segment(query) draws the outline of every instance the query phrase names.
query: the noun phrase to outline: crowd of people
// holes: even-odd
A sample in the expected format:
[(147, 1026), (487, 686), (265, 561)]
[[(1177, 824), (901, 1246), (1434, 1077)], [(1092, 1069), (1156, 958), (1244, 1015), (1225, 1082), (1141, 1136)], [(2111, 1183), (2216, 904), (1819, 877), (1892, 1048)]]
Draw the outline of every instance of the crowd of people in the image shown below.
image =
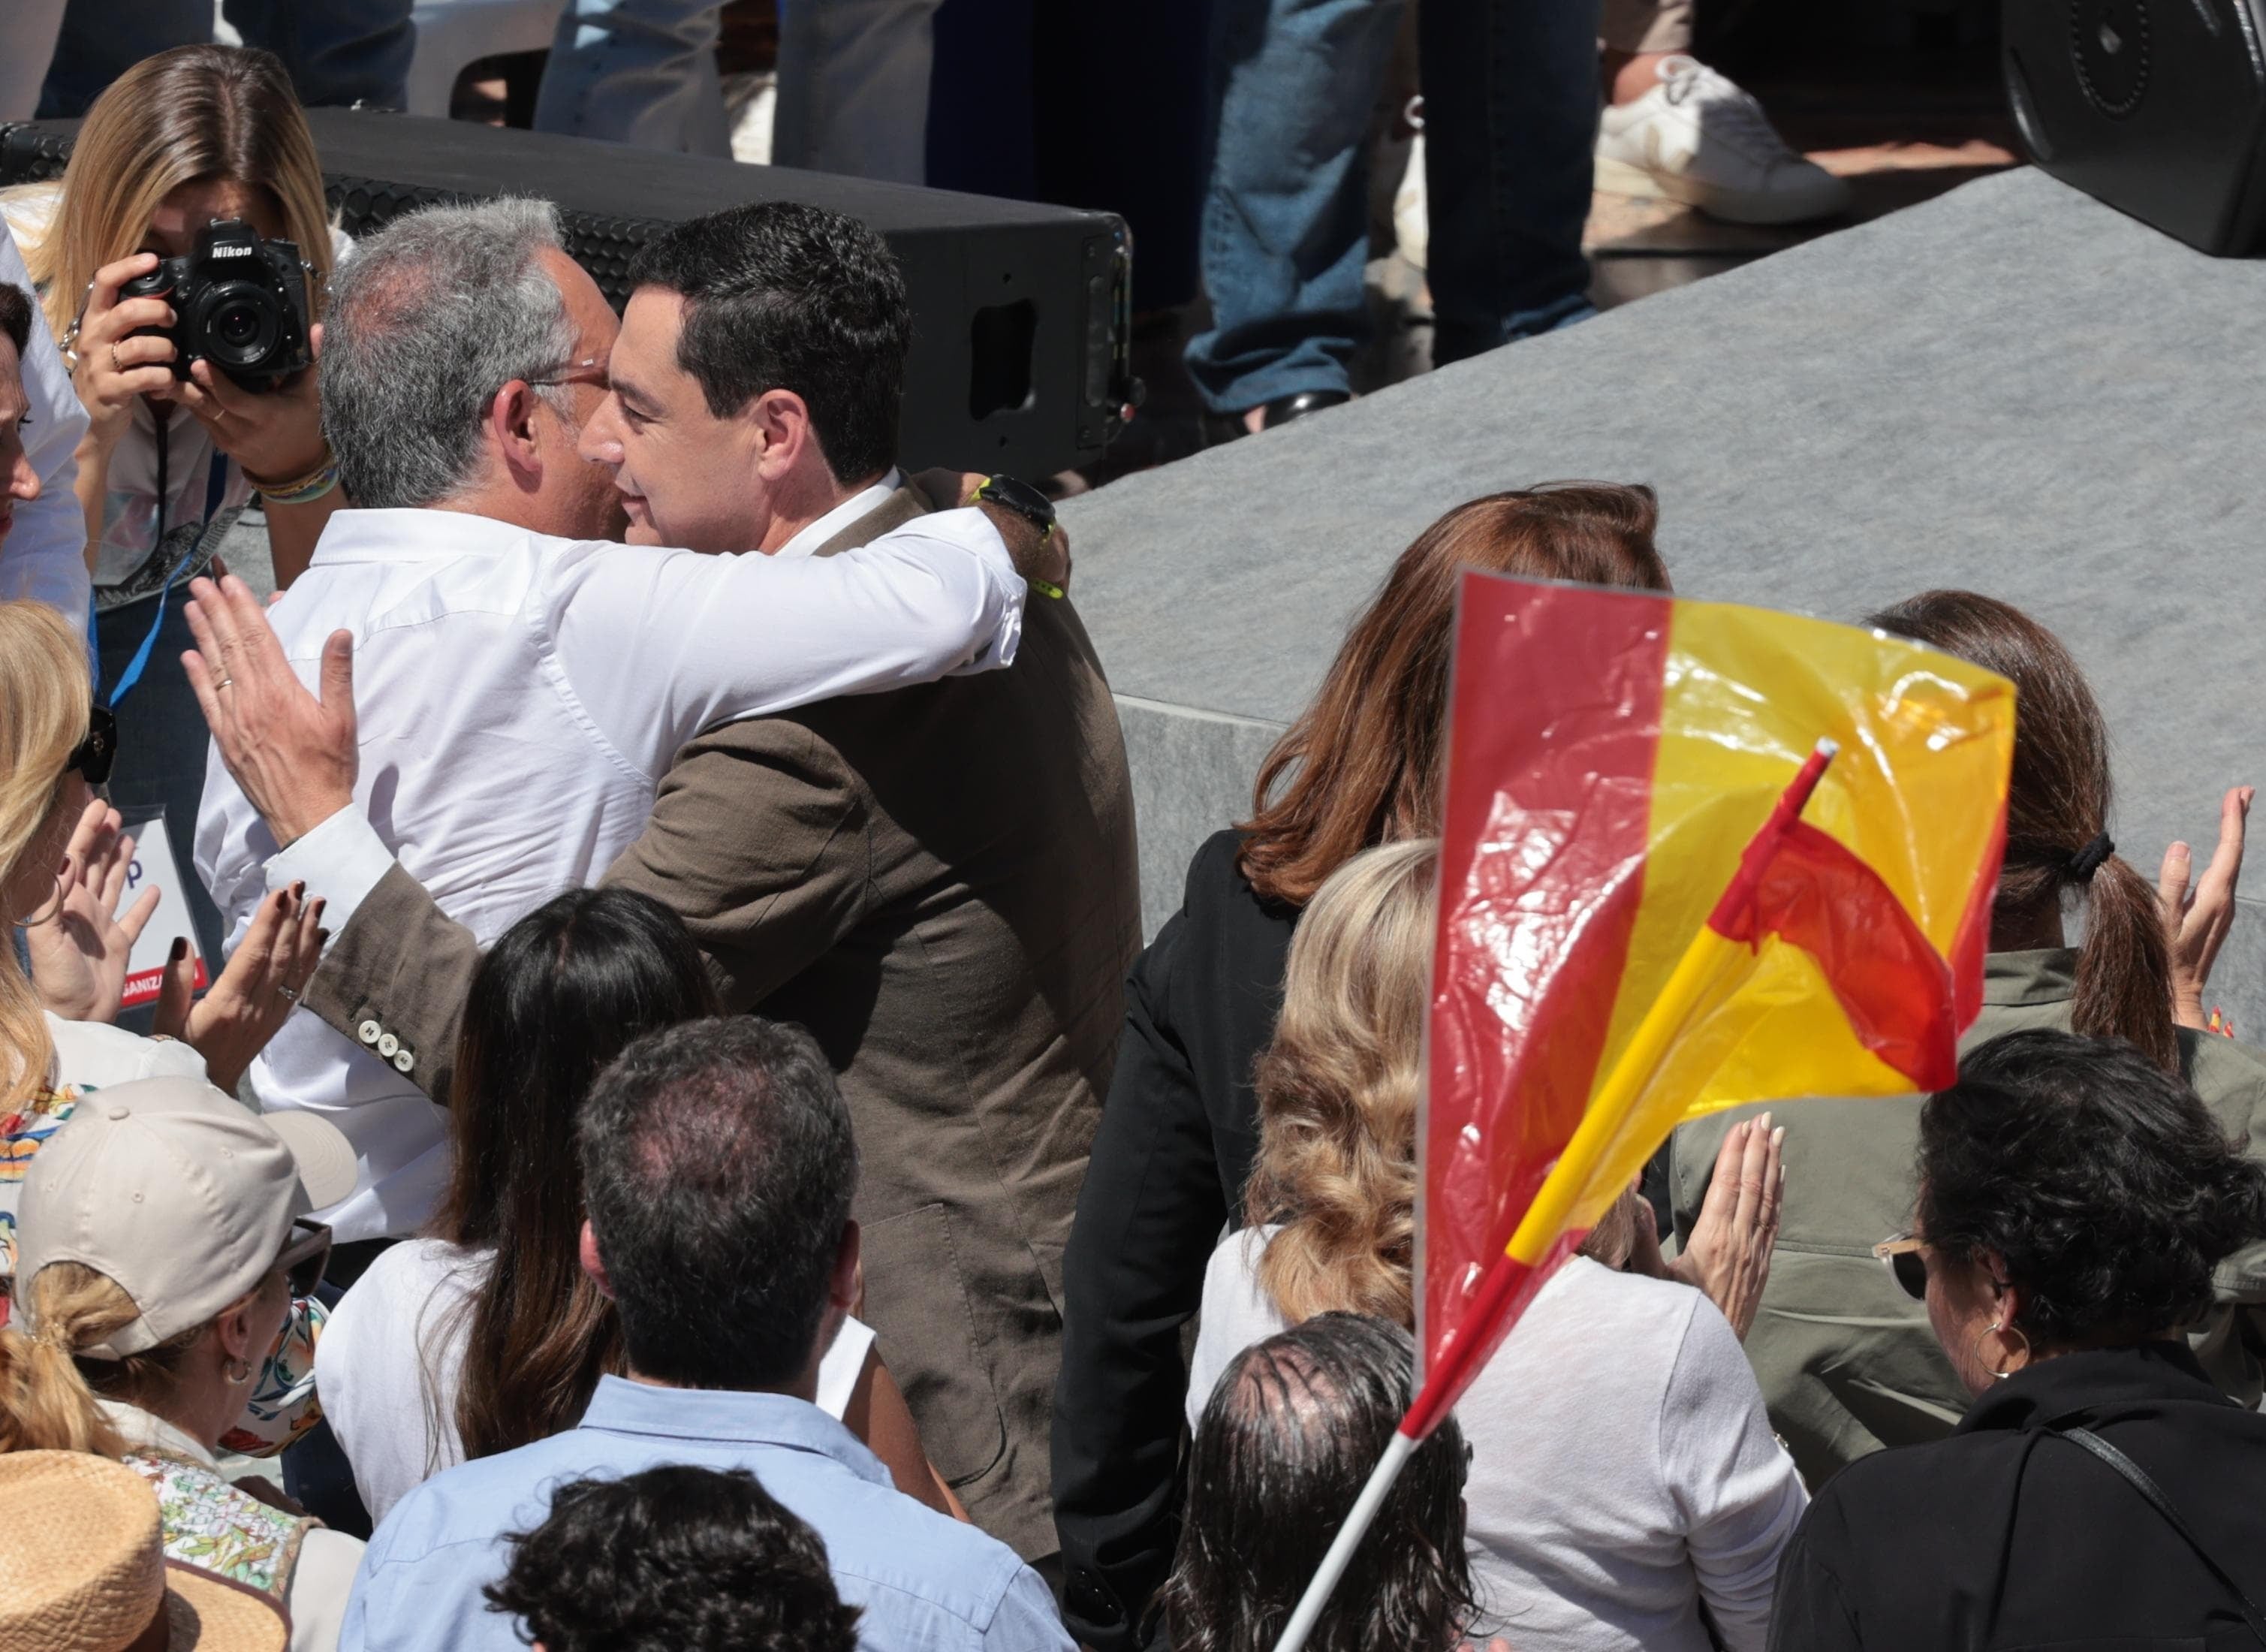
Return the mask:
[[(1537, 485), (1454, 505), (1397, 557), (1235, 822), (1197, 851), (1179, 911), (1142, 945), (1127, 754), (1050, 506), (1012, 479), (901, 471), (895, 428), (911, 317), (887, 247), (851, 218), (779, 202), (687, 221), (640, 252), (618, 318), (536, 201), (417, 211), (349, 246), (322, 222), (315, 150), (281, 63), (255, 49), (194, 44), (147, 59), (97, 99), (62, 182), (0, 201), (0, 895), (17, 942), (0, 957), (0, 1646), (50, 1648), (998, 1648), (1259, 1652), (1273, 1641), (1412, 1396), (1422, 1049), (1456, 584), (1460, 569), (1666, 592), (1653, 492), (1607, 481)], [(1392, 1492), (1309, 1644), (1343, 1652), (1488, 1643), (1532, 1652), (2266, 1641), (2266, 1526), (2240, 1479), (2266, 1442), (2266, 1062), (2205, 1015), (2252, 794), (2232, 788), (2206, 867), (2176, 847), (2154, 885), (2115, 852), (2107, 725), (2068, 649), (2004, 600), (1939, 589), (1866, 620), (2011, 678), (2021, 706), (1983, 1004), (1950, 1089), (1890, 1100), (1776, 1098), (1688, 1125), (1596, 1225)], [(184, 359), (167, 297), (120, 291), (216, 214), (299, 244), (317, 277), (320, 359), (263, 389)], [(129, 888), (135, 824), (157, 819), (192, 857), (201, 896), (147, 1016), (121, 1011), (128, 965), (157, 897)], [(213, 559), (229, 516), (259, 496), (277, 551), (273, 605)]]

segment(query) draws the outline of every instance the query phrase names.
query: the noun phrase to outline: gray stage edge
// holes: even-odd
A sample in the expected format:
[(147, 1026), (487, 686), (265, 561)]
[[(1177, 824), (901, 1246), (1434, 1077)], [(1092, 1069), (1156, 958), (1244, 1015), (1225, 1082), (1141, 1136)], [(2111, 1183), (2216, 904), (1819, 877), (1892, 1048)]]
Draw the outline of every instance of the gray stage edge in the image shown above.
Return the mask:
[[(2182, 837), (2207, 859), (2225, 787), (2266, 778), (2266, 676), (2257, 544), (2266, 525), (2266, 263), (2211, 259), (2026, 169), (1979, 180), (1914, 208), (1410, 382), (1352, 405), (1069, 501), (1079, 607), (1119, 696), (1139, 811), (1144, 922), (1151, 933), (1179, 905), (1187, 859), (1205, 835), (1246, 815), (1258, 762), (1313, 691), (1350, 618), (1414, 534), (1457, 501), (1542, 479), (1587, 476), (1651, 483), (1662, 496), (1660, 542), (1681, 593), (1851, 620), (1931, 586), (1969, 586), (2018, 603), (2061, 634), (2087, 670), (2115, 736), (2120, 851), (2152, 881), (2167, 843)], [(2266, 1042), (2266, 913), (2248, 899), (2211, 985), (2245, 1038)]]

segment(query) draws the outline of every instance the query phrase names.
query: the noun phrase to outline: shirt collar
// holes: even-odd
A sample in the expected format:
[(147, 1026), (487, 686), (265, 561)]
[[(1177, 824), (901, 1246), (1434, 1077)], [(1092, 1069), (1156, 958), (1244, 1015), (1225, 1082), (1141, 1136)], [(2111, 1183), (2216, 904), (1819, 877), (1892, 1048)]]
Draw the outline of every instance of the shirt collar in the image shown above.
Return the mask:
[(845, 501), (795, 534), (772, 555), (785, 559), (804, 558), (815, 554), (825, 543), (886, 501), (903, 482), (902, 471), (893, 466), (880, 480)]
[(2077, 952), (2068, 947), (1990, 953), (1985, 957), (1983, 1003), (2000, 1006), (2049, 1005), (2067, 1002), (2074, 998)]
[(108, 1422), (130, 1449), (161, 1450), (189, 1458), (208, 1467), (218, 1467), (215, 1453), (176, 1426), (152, 1413), (123, 1401), (99, 1399), (97, 1403)]
[(2067, 1420), (2094, 1421), (2143, 1411), (2158, 1412), (2167, 1400), (2234, 1406), (2211, 1381), (2188, 1347), (2176, 1341), (2157, 1341), (2135, 1346), (2075, 1352), (2036, 1362), (1995, 1384), (1975, 1400), (1955, 1431), (2038, 1429)]
[(579, 1426), (581, 1430), (654, 1438), (765, 1445), (805, 1451), (832, 1458), (861, 1479), (886, 1487), (891, 1484), (887, 1470), (866, 1446), (840, 1422), (808, 1400), (773, 1393), (662, 1387), (606, 1375), (601, 1378)]
[(325, 523), (311, 561), (319, 566), (349, 563), (445, 561), (468, 555), (495, 555), (545, 537), (502, 520), (464, 512), (425, 508), (347, 508), (336, 510)]

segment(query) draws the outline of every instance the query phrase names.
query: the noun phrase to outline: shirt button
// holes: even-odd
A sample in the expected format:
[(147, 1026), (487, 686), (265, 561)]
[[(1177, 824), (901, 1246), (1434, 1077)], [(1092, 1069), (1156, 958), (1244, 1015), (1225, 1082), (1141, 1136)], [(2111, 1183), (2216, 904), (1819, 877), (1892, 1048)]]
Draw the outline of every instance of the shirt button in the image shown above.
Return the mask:
[(391, 1061), (399, 1049), (399, 1042), (397, 1036), (390, 1033), (385, 1033), (377, 1039), (376, 1048), (382, 1058)]
[(357, 1035), (365, 1045), (374, 1045), (379, 1041), (382, 1032), (380, 1025), (374, 1020), (366, 1020), (358, 1027)]
[(398, 1072), (406, 1075), (413, 1070), (414, 1059), (413, 1052), (406, 1049), (400, 1049), (392, 1058), (393, 1065)]

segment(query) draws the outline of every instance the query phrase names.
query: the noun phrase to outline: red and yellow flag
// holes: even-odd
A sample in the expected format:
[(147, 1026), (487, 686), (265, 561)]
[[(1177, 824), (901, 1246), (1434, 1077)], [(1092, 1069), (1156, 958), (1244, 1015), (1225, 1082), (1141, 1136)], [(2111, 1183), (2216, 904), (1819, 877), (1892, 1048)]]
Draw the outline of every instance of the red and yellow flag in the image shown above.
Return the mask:
[(1950, 656), (1875, 632), (1760, 610), (1466, 573), (1458, 617), (1431, 1005), (1419, 1265), (1425, 1394), (1402, 1430), (1420, 1439), (1453, 1402), (1514, 1318), (1678, 1122), (1721, 1107), (1768, 1098), (1906, 1093), (1951, 1082), (1956, 1038), (1977, 1012), (2015, 721), (2013, 684)]

